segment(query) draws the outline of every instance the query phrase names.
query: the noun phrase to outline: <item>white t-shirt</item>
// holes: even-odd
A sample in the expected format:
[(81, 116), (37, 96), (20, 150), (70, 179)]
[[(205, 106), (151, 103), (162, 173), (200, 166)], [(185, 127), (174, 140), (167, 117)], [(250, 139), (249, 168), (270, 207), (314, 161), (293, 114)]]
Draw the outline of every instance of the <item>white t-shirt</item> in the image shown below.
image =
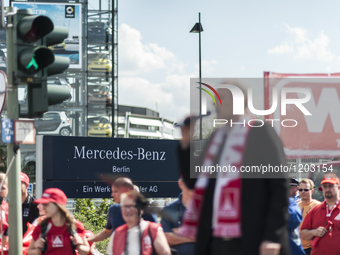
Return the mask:
[[(140, 253), (140, 235), (138, 226), (136, 226), (129, 229), (128, 230), (127, 236), (128, 250), (128, 254), (131, 255), (139, 255)], [(113, 255), (113, 243), (115, 232), (113, 232), (110, 238), (107, 249), (107, 254), (109, 255)], [(142, 234), (146, 228), (148, 224), (148, 222), (141, 220), (140, 225)], [(121, 255), (125, 255), (124, 251)], [(158, 230), (161, 228), (159, 226)], [(151, 243), (151, 238), (150, 241)]]

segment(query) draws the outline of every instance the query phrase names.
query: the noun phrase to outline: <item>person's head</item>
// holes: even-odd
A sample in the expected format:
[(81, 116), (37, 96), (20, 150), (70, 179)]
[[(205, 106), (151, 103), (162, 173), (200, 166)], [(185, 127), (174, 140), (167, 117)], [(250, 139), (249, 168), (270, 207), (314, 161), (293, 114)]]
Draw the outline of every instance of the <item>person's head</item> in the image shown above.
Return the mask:
[(314, 183), (312, 180), (308, 179), (302, 179), (299, 183), (298, 189), (300, 198), (304, 201), (309, 201), (312, 199), (312, 195), (314, 192)]
[(290, 197), (295, 197), (297, 195), (298, 189), (298, 184), (299, 182), (294, 178), (290, 178), (290, 192), (289, 190), (290, 194), (289, 193)]
[(0, 185), (5, 178), (5, 181), (2, 187), (0, 193), (0, 195), (2, 198), (6, 198), (8, 194), (8, 180), (5, 174), (4, 173), (0, 173)]
[(336, 174), (332, 173), (329, 173), (324, 175), (323, 179), (320, 184), (322, 185), (318, 189), (323, 191), (323, 194), (326, 200), (337, 200), (339, 197), (339, 179)]
[[(228, 88), (218, 88), (217, 91), (221, 99), (222, 105), (219, 103), (216, 104), (216, 108), (217, 118), (220, 119), (225, 119), (229, 121), (231, 119), (236, 119), (234, 118), (238, 116), (233, 115), (233, 101), (234, 103), (233, 97), (238, 96), (238, 94), (233, 95), (230, 89)], [(241, 90), (244, 96), (244, 106), (246, 112), (247, 99), (246, 86), (241, 83), (240, 81), (236, 80), (227, 80), (222, 83), (223, 84), (236, 86), (235, 91), (239, 91)], [(220, 100), (216, 99), (218, 103), (218, 101)]]
[(133, 190), (134, 190), (139, 193), (140, 191), (139, 187), (137, 185), (133, 185)]
[(29, 186), (29, 182), (30, 182), (29, 178), (26, 173), (21, 172), (20, 174), (21, 184), (21, 189), (22, 195), (26, 195), (27, 197), (27, 190)]
[(42, 204), (38, 204), (37, 209), (38, 207), (39, 212), (39, 216), (43, 216), (47, 214), (46, 213), (44, 209), (44, 206)]
[(67, 198), (64, 192), (61, 190), (57, 188), (48, 188), (50, 189), (46, 189), (42, 195), (43, 196), (39, 199), (34, 200), (35, 205), (36, 204), (41, 204), (46, 214), (46, 218), (51, 218), (57, 214), (64, 210), (65, 207), (67, 202)]
[(119, 177), (121, 178), (117, 178), (112, 184), (111, 190), (112, 189), (111, 195), (114, 200), (116, 203), (120, 203), (120, 200), (121, 194), (132, 190), (134, 189), (133, 183), (132, 183), (131, 179), (124, 177)]
[(123, 218), (128, 225), (130, 227), (138, 225), (142, 212), (146, 207), (147, 203), (143, 195), (133, 190), (130, 191), (125, 193), (121, 193), (120, 204)]
[(41, 222), (40, 225), (42, 225), (47, 224), (48, 220), (51, 219), (53, 223), (53, 219), (57, 219), (61, 217), (61, 218), (65, 219), (67, 227), (69, 233), (72, 233), (72, 229), (75, 229), (74, 217), (66, 208), (67, 201), (67, 197), (63, 191), (57, 188), (48, 188), (43, 193), (41, 198), (39, 199), (34, 200), (35, 205), (36, 204), (41, 204), (43, 208), (43, 211), (45, 211), (46, 219)]

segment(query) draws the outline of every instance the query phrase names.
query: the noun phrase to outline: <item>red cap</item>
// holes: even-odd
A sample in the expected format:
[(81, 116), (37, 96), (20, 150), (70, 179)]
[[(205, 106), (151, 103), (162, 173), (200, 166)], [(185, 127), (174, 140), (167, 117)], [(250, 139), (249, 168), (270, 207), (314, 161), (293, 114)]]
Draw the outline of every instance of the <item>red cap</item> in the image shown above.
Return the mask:
[(23, 173), (22, 171), (20, 177), (21, 178), (21, 182), (25, 183), (28, 187), (29, 185), (29, 181), (30, 181), (28, 176), (26, 175), (28, 174)]
[[(336, 184), (340, 185), (339, 179), (336, 174), (332, 173), (327, 173), (329, 174), (325, 174), (320, 184), (321, 185), (325, 183)], [(320, 185), (319, 190), (322, 191), (322, 187)]]
[(57, 188), (50, 188), (45, 190), (41, 198), (39, 199), (34, 200), (34, 203), (39, 204), (44, 204), (52, 202), (52, 203), (56, 203), (62, 205), (66, 205), (67, 201), (67, 198), (64, 192), (61, 190)]

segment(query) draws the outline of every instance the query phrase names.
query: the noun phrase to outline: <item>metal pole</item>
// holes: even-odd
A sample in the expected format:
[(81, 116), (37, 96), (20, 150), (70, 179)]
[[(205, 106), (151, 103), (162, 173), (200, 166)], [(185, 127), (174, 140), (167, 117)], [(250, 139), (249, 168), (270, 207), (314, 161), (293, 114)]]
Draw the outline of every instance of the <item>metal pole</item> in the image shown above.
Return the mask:
[[(8, 182), (9, 192), (8, 196), (9, 202), (9, 254), (14, 255), (22, 255), (22, 212), (21, 189), (20, 175), (21, 169), (21, 157), (19, 149), (16, 158), (8, 177)], [(6, 9), (8, 14), (7, 31), (7, 56), (8, 54), (7, 63), (8, 86), (7, 97), (7, 116), (9, 119), (16, 120), (19, 118), (18, 89), (17, 84), (15, 84), (14, 75), (14, 66), (16, 63), (16, 56), (14, 43), (17, 43), (13, 36), (16, 36), (15, 26), (16, 22), (16, 15), (12, 13), (13, 9), (10, 7)], [(7, 159), (10, 160), (14, 155), (13, 148), (15, 144), (10, 142), (7, 147)]]
[[(199, 139), (202, 140), (202, 108), (201, 110), (202, 104), (201, 102), (202, 100), (201, 80), (201, 28), (200, 28), (199, 29), (199, 84), (200, 88), (199, 93), (199, 108), (200, 126), (200, 132)], [(201, 27), (200, 12), (199, 15), (199, 24), (200, 26)]]

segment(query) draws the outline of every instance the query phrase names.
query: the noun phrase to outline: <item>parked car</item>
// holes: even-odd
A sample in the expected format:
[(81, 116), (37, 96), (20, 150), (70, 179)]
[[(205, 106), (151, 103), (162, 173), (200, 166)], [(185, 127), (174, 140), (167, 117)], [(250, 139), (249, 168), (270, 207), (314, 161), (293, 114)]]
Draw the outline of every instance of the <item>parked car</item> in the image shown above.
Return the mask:
[(23, 167), (26, 167), (28, 171), (35, 171), (36, 167), (36, 153), (34, 152), (30, 152), (26, 154), (23, 161)]
[(88, 103), (91, 104), (101, 104), (112, 105), (112, 94), (109, 87), (105, 85), (89, 85), (88, 88)]
[(88, 25), (88, 43), (105, 43), (110, 41), (112, 37), (112, 31), (110, 27), (104, 22), (89, 22)]
[(49, 46), (48, 48), (52, 50), (64, 50), (66, 49), (66, 45), (65, 42), (62, 42), (62, 43)]
[(70, 126), (70, 122), (65, 112), (51, 111), (44, 113), (43, 117), (41, 118), (35, 119), (35, 124), (36, 132), (37, 134), (52, 135), (71, 136), (72, 130)]
[(7, 63), (7, 49), (0, 49), (0, 70), (2, 70), (6, 71)]
[(6, 29), (0, 29), (0, 41), (2, 44), (6, 44)]
[(112, 127), (108, 117), (98, 116), (100, 117), (89, 117), (88, 120), (88, 136), (99, 137), (112, 137)]
[(101, 72), (111, 72), (112, 70), (112, 64), (108, 54), (104, 53), (91, 53), (93, 54), (88, 54), (88, 71)]
[(313, 181), (315, 185), (314, 189), (313, 198), (318, 200), (322, 202), (324, 199), (322, 191), (319, 190), (320, 184), (323, 178), (326, 173), (333, 173), (337, 175), (340, 179), (340, 161), (335, 161), (331, 162), (316, 164), (310, 166), (309, 174), (308, 178), (312, 180), (314, 180)]

